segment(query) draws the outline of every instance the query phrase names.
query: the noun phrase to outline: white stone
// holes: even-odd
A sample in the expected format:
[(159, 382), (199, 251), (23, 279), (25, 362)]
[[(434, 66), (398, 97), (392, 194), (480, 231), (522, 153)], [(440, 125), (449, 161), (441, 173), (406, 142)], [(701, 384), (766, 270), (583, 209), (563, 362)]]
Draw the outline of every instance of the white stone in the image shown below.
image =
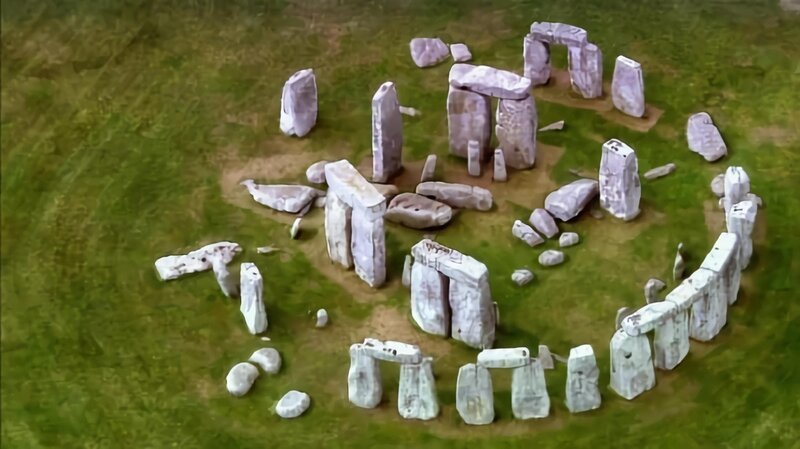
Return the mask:
[(524, 366), (530, 363), (531, 355), (529, 349), (525, 347), (518, 347), (516, 348), (507, 348), (485, 349), (480, 352), (477, 357), (477, 363), (488, 368), (514, 368)]
[(256, 379), (259, 377), (258, 369), (250, 363), (243, 362), (236, 365), (230, 370), (226, 377), (226, 386), (229, 393), (234, 396), (240, 397), (246, 394), (251, 388)]
[(372, 140), (373, 162), (373, 182), (384, 183), (402, 169), (403, 124), (394, 82), (384, 82), (372, 97)]
[(579, 93), (584, 99), (592, 99), (601, 97), (603, 90), (603, 72), (602, 51), (594, 44), (588, 42), (585, 46), (568, 46), (568, 67), (571, 87), (574, 92)]
[(450, 44), (450, 51), (454, 62), (466, 62), (472, 60), (472, 55), (468, 47), (462, 43)]
[(640, 212), (639, 206), (641, 195), (641, 187), (638, 172), (638, 163), (636, 155), (633, 149), (624, 143), (616, 139), (611, 139), (603, 144), (599, 175), (600, 205), (604, 209), (616, 217), (628, 221), (634, 219)]
[(454, 339), (461, 341), (471, 347), (484, 349), (492, 347), (495, 339), (496, 315), (494, 305), (491, 296), (488, 280), (482, 279), (476, 286), (466, 282), (461, 282), (451, 278), (449, 286), (449, 303), (451, 311), (451, 334)]
[(504, 156), (503, 150), (498, 148), (494, 150), (493, 165), (493, 180), (496, 182), (507, 182), (507, 171)]
[(450, 51), (447, 45), (439, 38), (415, 38), (410, 41), (410, 51), (413, 62), (419, 67), (422, 68), (434, 66), (446, 60), (450, 55)]
[(493, 390), (491, 376), (488, 369), (479, 365), (470, 363), (459, 368), (456, 391), (456, 407), (459, 414), (466, 424), (473, 425), (483, 425), (490, 424), (494, 419)]
[(352, 209), (336, 195), (333, 191), (329, 191), (327, 195), (324, 220), (324, 226), (326, 239), (327, 251), (330, 259), (348, 269), (353, 266), (353, 262), (351, 250), (351, 221)]
[(537, 359), (540, 362), (543, 369), (554, 369), (554, 363), (553, 356), (548, 346), (539, 344), (538, 348), (538, 352)]
[(423, 195), (457, 208), (475, 209), (485, 211), (491, 209), (493, 201), (492, 195), (490, 191), (481, 187), (462, 184), (439, 182), (425, 182), (417, 185), (416, 190), (417, 194)]
[(155, 265), (156, 270), (160, 278), (165, 281), (175, 279), (186, 274), (208, 270), (213, 268), (213, 261), (217, 260), (222, 263), (227, 264), (243, 249), (236, 243), (223, 241), (206, 245), (185, 255), (171, 255), (162, 257), (156, 260)]
[(420, 264), (435, 269), (452, 280), (476, 287), (488, 281), (488, 269), (486, 265), (469, 256), (429, 239), (423, 239), (412, 247), (411, 253), (414, 259), (414, 266)]
[(746, 195), (750, 190), (750, 180), (748, 175), (742, 167), (734, 166), (727, 168), (724, 178), (724, 195), (722, 199), (726, 215), (733, 205), (746, 199)]
[(380, 403), (382, 396), (381, 374), (380, 369), (379, 362), (368, 354), (364, 349), (363, 344), (353, 344), (350, 348), (350, 365), (348, 373), (348, 398), (351, 403), (359, 407), (369, 409), (374, 408)]
[(238, 284), (236, 278), (228, 271), (227, 266), (222, 257), (216, 255), (211, 256), (212, 264), (212, 268), (219, 286), (225, 296), (230, 298), (234, 298), (238, 296)]
[(655, 386), (655, 373), (649, 341), (646, 335), (631, 336), (621, 328), (613, 336), (610, 343), (611, 372), (610, 377), (610, 387), (623, 398), (630, 400)]
[(324, 167), (330, 162), (323, 160), (314, 163), (307, 168), (306, 172), (306, 176), (309, 182), (317, 184), (321, 184), (325, 183), (325, 174)]
[(399, 189), (397, 186), (390, 184), (370, 183), (387, 201), (391, 200), (395, 196), (400, 193)]
[(598, 386), (599, 372), (595, 356), (591, 346), (586, 344), (571, 349), (567, 363), (566, 400), (566, 405), (571, 413), (579, 413), (599, 408), (601, 404), (601, 398)]
[(539, 132), (563, 130), (565, 125), (565, 120), (561, 120), (550, 124), (543, 127), (538, 130)]
[(574, 246), (580, 242), (580, 238), (578, 234), (574, 232), (565, 232), (560, 235), (559, 240), (559, 246), (563, 248), (564, 247)]
[(452, 87), (463, 88), (485, 95), (507, 99), (523, 99), (530, 94), (532, 84), (530, 79), (518, 75), (512, 72), (483, 65), (478, 66), (469, 64), (457, 63), (452, 66), (449, 75), (449, 82)]
[(678, 313), (687, 311), (691, 309), (694, 303), (702, 299), (702, 293), (698, 289), (699, 285), (697, 286), (694, 285), (697, 279), (694, 279), (690, 278), (684, 280), (670, 292), (666, 295), (665, 302), (671, 302), (677, 306)]
[(512, 413), (516, 419), (521, 419), (544, 418), (549, 416), (550, 404), (550, 399), (547, 390), (545, 377), (543, 367), (539, 360), (533, 359), (527, 364), (520, 367), (514, 368), (512, 375), (512, 384), (511, 388), (512, 404)]
[(619, 330), (622, 326), (623, 320), (628, 316), (636, 312), (635, 308), (625, 306), (618, 309), (616, 313), (615, 320), (615, 330)]
[(376, 188), (373, 184), (368, 182), (349, 161), (343, 159), (339, 161), (330, 163), (325, 166), (326, 180), (329, 187), (328, 194), (334, 192), (348, 207), (364, 209), (364, 213), (370, 218), (382, 217), (386, 208), (386, 199)]
[(666, 176), (676, 171), (676, 164), (672, 163), (669, 163), (664, 165), (653, 168), (644, 173), (644, 179), (651, 180)]
[(352, 231), (351, 250), (356, 274), (371, 287), (376, 288), (381, 286), (385, 282), (386, 276), (385, 241), (385, 225), (383, 217), (374, 218), (364, 208), (354, 208), (352, 216)]
[(321, 328), (325, 327), (328, 323), (329, 316), (328, 315), (327, 311), (324, 309), (319, 309), (316, 313), (316, 322), (315, 327), (320, 328)]
[(545, 209), (553, 216), (563, 221), (568, 221), (578, 215), (585, 207), (599, 192), (598, 182), (590, 179), (580, 179), (563, 186), (548, 195), (545, 200)]
[(624, 56), (619, 55), (616, 60), (614, 72), (612, 80), (612, 102), (617, 109), (626, 114), (635, 117), (643, 117), (645, 112), (645, 104), (644, 83), (641, 65), (637, 62)]
[(530, 79), (533, 86), (538, 86), (547, 84), (551, 75), (550, 44), (536, 39), (530, 34), (525, 36), (523, 43), (524, 76)]
[(658, 298), (658, 293), (663, 290), (667, 286), (664, 282), (659, 279), (655, 278), (649, 278), (644, 287), (644, 294), (646, 303), (649, 304), (660, 300)]
[(276, 405), (275, 411), (278, 416), (285, 419), (289, 419), (298, 417), (306, 411), (310, 405), (310, 396), (306, 393), (295, 390), (291, 390), (282, 397)]
[(375, 359), (404, 364), (414, 364), (421, 363), (422, 359), (422, 355), (420, 349), (417, 345), (413, 345), (395, 341), (382, 341), (371, 338), (366, 338), (363, 343), (363, 349), (365, 353)]
[(495, 131), (500, 147), (503, 151), (506, 165), (518, 169), (527, 169), (534, 166), (536, 155), (536, 137), (538, 122), (538, 115), (533, 95), (530, 95), (522, 99), (517, 100), (505, 99), (500, 99), (497, 106)]
[(718, 129), (714, 124), (712, 119), (708, 113), (704, 112), (700, 112), (690, 116), (687, 122), (687, 129), (686, 133), (688, 144), (690, 150), (701, 155), (705, 160), (710, 162), (715, 161), (727, 155), (727, 147)]
[(653, 330), (659, 325), (674, 315), (677, 311), (673, 303), (666, 301), (660, 301), (645, 305), (633, 313), (625, 317), (622, 321), (621, 326), (630, 336), (636, 336), (644, 334)]
[(714, 194), (719, 198), (724, 197), (725, 193), (724, 188), (724, 184), (725, 174), (721, 173), (713, 178), (710, 184), (711, 189)]
[(399, 112), (404, 115), (406, 115), (412, 117), (416, 117), (421, 115), (421, 111), (418, 110), (412, 107), (409, 107), (400, 105), (399, 108)]
[(740, 243), (737, 235), (733, 233), (723, 232), (718, 238), (711, 250), (701, 264), (701, 268), (708, 269), (718, 274), (719, 287), (711, 292), (712, 295), (718, 295), (724, 299), (724, 303), (729, 304), (733, 304), (737, 301), (741, 274), (741, 267), (739, 263)]
[(526, 243), (528, 245), (532, 247), (536, 246), (542, 243), (544, 243), (544, 239), (538, 234), (528, 225), (519, 220), (515, 220), (512, 227), (512, 235)]
[(426, 357), (418, 364), (402, 364), (400, 368), (400, 374), (398, 392), (398, 413), (405, 419), (431, 420), (439, 415), (439, 407), (435, 384), (435, 380), (432, 369), (432, 357)]
[(309, 133), (316, 123), (318, 110), (317, 97), (317, 87), (314, 73), (312, 69), (304, 69), (293, 74), (284, 85), (281, 100), (280, 128), (283, 133), (290, 136), (302, 137)]
[(263, 279), (256, 265), (252, 263), (242, 263), (240, 271), (241, 299), (240, 309), (250, 333), (255, 335), (264, 332), (268, 326), (268, 320), (262, 296), (263, 292)]
[(403, 286), (410, 289), (411, 282), (413, 259), (410, 255), (406, 255), (404, 260), (404, 264), (403, 269), (401, 280)]
[(326, 196), (319, 196), (313, 201), (313, 206), (317, 208), (325, 208), (326, 202)]
[(739, 242), (739, 251), (738, 258), (741, 269), (745, 269), (749, 264), (753, 251), (753, 245), (752, 236), (757, 214), (757, 204), (752, 201), (746, 200), (738, 203), (734, 204), (727, 214), (727, 231), (737, 235)]
[(386, 212), (384, 218), (389, 221), (397, 223), (410, 228), (419, 229), (423, 229), (445, 225), (451, 220), (453, 215), (451, 207), (445, 204), (414, 193), (401, 193), (392, 199)]
[(533, 22), (530, 28), (530, 34), (534, 39), (552, 44), (564, 45), (569, 47), (574, 46), (583, 46), (587, 44), (587, 32), (583, 29), (572, 25), (555, 22)]
[[(689, 351), (689, 313), (686, 309), (676, 313), (671, 317), (656, 327), (654, 335), (654, 363), (656, 368), (664, 370), (672, 370), (685, 358)], [(677, 304), (675, 304), (676, 310), (679, 310)]]
[(543, 266), (553, 266), (558, 265), (564, 262), (564, 253), (560, 251), (554, 250), (546, 250), (539, 255), (538, 259), (539, 263)]
[(468, 143), (468, 175), (475, 177), (480, 177), (481, 173), (482, 155), (481, 149), (478, 141), (474, 140), (470, 140)]
[(554, 238), (559, 232), (558, 227), (553, 218), (545, 209), (537, 208), (531, 214), (529, 218), (529, 222), (535, 229), (548, 238)]
[(449, 282), (448, 278), (435, 269), (420, 263), (413, 263), (411, 270), (411, 311), (414, 322), (424, 331), (431, 334), (443, 336), (449, 335), (450, 329), (450, 312), (448, 296), (448, 290)]
[(420, 182), (433, 181), (435, 176), (435, 172), (437, 161), (437, 156), (432, 154), (427, 156), (420, 178)]
[(523, 286), (527, 284), (532, 281), (534, 277), (533, 273), (529, 270), (525, 269), (516, 269), (512, 274), (511, 278), (514, 283), (519, 286)]
[(278, 351), (273, 348), (262, 348), (252, 353), (248, 361), (262, 368), (263, 371), (267, 374), (275, 374), (279, 372), (282, 365), (282, 360)]
[(313, 201), (318, 196), (325, 194), (321, 191), (311, 187), (299, 185), (266, 185), (256, 184), (252, 179), (248, 179), (241, 182), (240, 184), (246, 187), (248, 191), (255, 201), (263, 205), (282, 212), (297, 213)]
[(682, 243), (679, 243), (673, 265), (673, 280), (678, 281), (682, 279), (684, 274), (685, 267), (685, 263), (683, 258), (681, 252), (683, 245)]
[(491, 100), (489, 96), (450, 86), (447, 99), (447, 116), (449, 145), (450, 153), (463, 158), (468, 158), (468, 141), (473, 140), (479, 141), (484, 156), (489, 153), (492, 134), (492, 121)]
[(300, 231), (300, 226), (302, 221), (302, 217), (297, 217), (294, 221), (290, 229), (290, 236), (292, 239), (296, 239), (299, 237)]

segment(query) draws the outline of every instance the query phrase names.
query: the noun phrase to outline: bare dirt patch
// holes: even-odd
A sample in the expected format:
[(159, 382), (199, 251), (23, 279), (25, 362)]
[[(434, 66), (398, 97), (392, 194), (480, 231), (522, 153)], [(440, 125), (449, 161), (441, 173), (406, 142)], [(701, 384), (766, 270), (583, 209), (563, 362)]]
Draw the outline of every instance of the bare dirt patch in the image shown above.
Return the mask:
[(766, 127), (757, 127), (752, 129), (750, 133), (750, 137), (753, 142), (760, 145), (767, 144), (772, 144), (779, 147), (788, 147), (791, 143), (796, 142), (799, 138), (797, 131), (777, 126), (770, 126)]
[(353, 342), (361, 341), (366, 337), (370, 337), (385, 340), (393, 340), (420, 346), (426, 355), (437, 358), (445, 356), (451, 351), (452, 345), (456, 343), (447, 339), (422, 332), (414, 326), (409, 312), (387, 305), (378, 305), (373, 310), (372, 314), (361, 326), (353, 329), (348, 335)]
[(704, 217), (707, 230), (711, 239), (715, 240), (720, 233), (725, 231), (725, 214), (718, 204), (718, 200), (707, 200), (703, 202)]

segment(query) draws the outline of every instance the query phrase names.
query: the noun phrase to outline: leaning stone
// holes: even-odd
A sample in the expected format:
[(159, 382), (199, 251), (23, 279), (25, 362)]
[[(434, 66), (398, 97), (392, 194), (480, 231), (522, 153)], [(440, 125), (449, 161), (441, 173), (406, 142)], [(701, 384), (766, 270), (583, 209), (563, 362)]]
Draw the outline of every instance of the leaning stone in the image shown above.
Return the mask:
[(724, 189), (723, 204), (726, 214), (734, 204), (744, 200), (746, 195), (750, 190), (750, 180), (748, 175), (742, 167), (734, 166), (727, 168), (724, 178)]
[(550, 401), (546, 386), (546, 382), (543, 367), (539, 360), (533, 359), (524, 365), (513, 369), (512, 376), (511, 396), (512, 398), (512, 413), (516, 419), (546, 418), (549, 415)]
[(565, 123), (564, 119), (550, 124), (543, 127), (538, 130), (539, 132), (550, 131), (563, 130)]
[(437, 156), (432, 154), (427, 156), (426, 160), (421, 173), (420, 182), (426, 182), (434, 180), (435, 172), (437, 161)]
[(507, 170), (505, 162), (503, 150), (499, 148), (494, 150), (493, 165), (493, 180), (497, 182), (507, 182)]
[(309, 133), (316, 123), (318, 110), (317, 97), (317, 88), (313, 69), (304, 69), (293, 74), (284, 85), (281, 100), (280, 128), (283, 133), (290, 136), (302, 137)]
[(541, 363), (542, 367), (547, 370), (548, 369), (554, 369), (554, 361), (553, 356), (547, 345), (541, 345), (541, 343), (538, 347), (538, 353), (537, 358)]
[(477, 359), (478, 364), (487, 368), (514, 368), (523, 366), (529, 363), (531, 354), (528, 348), (521, 347), (509, 348), (485, 349), (478, 354)]
[(156, 260), (155, 265), (156, 270), (160, 278), (165, 281), (172, 280), (187, 274), (203, 271), (213, 268), (213, 261), (225, 264), (229, 263), (242, 249), (237, 243), (229, 242), (219, 242), (206, 245), (185, 255), (172, 255), (162, 257)]
[(571, 87), (574, 92), (579, 93), (584, 99), (592, 99), (601, 97), (603, 92), (603, 56), (601, 50), (594, 44), (588, 43), (585, 45), (568, 47), (568, 67)]
[(295, 390), (291, 390), (282, 397), (277, 404), (275, 410), (278, 416), (282, 418), (289, 419), (298, 417), (304, 413), (308, 408), (310, 404), (310, 396), (306, 393)]
[(480, 147), (478, 141), (474, 140), (470, 140), (468, 143), (468, 175), (475, 177), (480, 177), (481, 173), (482, 156)]
[(644, 179), (651, 180), (666, 176), (672, 173), (676, 170), (676, 165), (673, 163), (668, 163), (668, 164), (653, 168), (644, 173)]
[(350, 366), (348, 374), (348, 398), (351, 403), (359, 407), (369, 409), (374, 408), (380, 403), (382, 395), (382, 389), (380, 367), (379, 362), (368, 354), (362, 344), (353, 344), (350, 348)]
[(323, 160), (314, 163), (307, 168), (306, 172), (306, 176), (309, 182), (317, 184), (321, 184), (325, 183), (325, 174), (324, 167), (330, 162)]
[(299, 235), (300, 231), (300, 227), (302, 219), (303, 218), (300, 217), (296, 218), (291, 227), (290, 231), (290, 235), (291, 239), (297, 239)]
[(276, 247), (270, 245), (270, 246), (257, 247), (257, 250), (256, 248), (258, 254), (270, 254), (274, 252), (279, 251), (280, 249)]
[(459, 63), (453, 65), (449, 73), (449, 82), (452, 87), (463, 88), (482, 94), (505, 99), (520, 100), (530, 95), (531, 86), (531, 80), (520, 76), (512, 72), (483, 65), (478, 66)]
[(599, 408), (601, 404), (601, 398), (598, 386), (599, 372), (593, 350), (590, 345), (586, 344), (571, 349), (567, 363), (566, 400), (566, 405), (571, 413), (583, 412)]
[(539, 86), (547, 84), (550, 78), (551, 72), (550, 44), (536, 39), (530, 34), (525, 36), (523, 43), (524, 75), (531, 80), (533, 86)]
[(253, 384), (259, 375), (258, 369), (250, 363), (243, 362), (236, 365), (230, 370), (226, 377), (226, 385), (227, 389), (231, 395), (238, 397), (245, 395), (251, 388)]
[(690, 150), (701, 155), (705, 160), (710, 162), (715, 161), (723, 157), (727, 154), (727, 148), (718, 128), (714, 124), (712, 119), (708, 113), (704, 112), (700, 112), (689, 117), (687, 124), (687, 129), (686, 133), (688, 144)]
[(241, 299), (240, 310), (244, 318), (249, 331), (254, 335), (264, 332), (268, 326), (268, 320), (262, 297), (263, 289), (263, 279), (257, 267), (252, 263), (242, 263), (240, 273)]
[(409, 107), (400, 105), (399, 110), (401, 114), (413, 117), (420, 116), (422, 112), (412, 107)]
[(282, 360), (278, 351), (273, 348), (262, 348), (252, 353), (248, 361), (261, 367), (266, 374), (275, 374), (279, 372), (282, 364)]
[(628, 316), (636, 312), (636, 309), (629, 307), (623, 307), (618, 309), (615, 320), (615, 331), (621, 328), (623, 320)]
[(473, 140), (478, 141), (484, 156), (489, 152), (492, 134), (492, 123), (491, 100), (489, 96), (450, 86), (447, 99), (447, 113), (449, 148), (451, 154), (464, 158), (468, 158), (468, 141)]
[(752, 234), (754, 227), (758, 208), (754, 201), (745, 200), (734, 205), (729, 211), (726, 218), (727, 228), (728, 232), (735, 233), (738, 237), (740, 242), (738, 259), (741, 269), (745, 269), (749, 264), (753, 250)]
[(422, 68), (434, 66), (446, 60), (450, 55), (450, 51), (445, 43), (440, 38), (415, 38), (410, 41), (410, 49), (412, 60), (418, 67)]
[(409, 288), (411, 284), (411, 271), (413, 262), (413, 258), (409, 255), (406, 255), (405, 257), (402, 275), (402, 285), (407, 288)]
[(559, 238), (559, 246), (563, 248), (564, 247), (574, 246), (580, 242), (580, 238), (578, 234), (574, 232), (563, 232)]
[(398, 391), (398, 413), (405, 419), (431, 420), (439, 415), (439, 407), (435, 384), (435, 380), (432, 369), (432, 357), (426, 357), (418, 364), (401, 364), (400, 369), (400, 375)]
[(545, 200), (545, 209), (553, 216), (563, 221), (567, 221), (577, 216), (594, 197), (598, 194), (599, 190), (598, 182), (590, 179), (580, 179), (563, 186), (548, 195)]
[(239, 296), (238, 285), (236, 278), (228, 272), (227, 266), (221, 257), (217, 256), (212, 256), (212, 268), (219, 286), (225, 296), (231, 298), (235, 298)]
[(503, 151), (506, 165), (518, 169), (528, 169), (534, 165), (536, 156), (536, 137), (538, 122), (538, 114), (533, 96), (530, 95), (520, 100), (500, 99), (497, 107), (495, 132), (500, 147)]
[(680, 242), (677, 248), (676, 255), (674, 260), (673, 269), (673, 281), (679, 281), (683, 278), (685, 267), (685, 263), (681, 253), (684, 243)]
[(615, 107), (622, 112), (633, 117), (643, 117), (645, 112), (645, 97), (643, 75), (640, 63), (621, 55), (617, 57), (611, 86), (612, 90), (612, 101)]
[(656, 278), (650, 278), (646, 283), (644, 287), (644, 293), (647, 305), (654, 302), (659, 301), (658, 296), (658, 292), (662, 291), (667, 286), (664, 282)]
[(519, 220), (515, 220), (512, 227), (512, 235), (517, 238), (521, 240), (527, 244), (532, 247), (536, 246), (542, 243), (544, 243), (544, 239), (538, 234), (528, 225)]
[(634, 150), (623, 142), (616, 139), (611, 139), (603, 144), (602, 154), (599, 173), (600, 199), (601, 207), (616, 217), (626, 221), (634, 219), (640, 212), (639, 206), (641, 195), (641, 186), (638, 173), (638, 162)]
[(326, 326), (328, 322), (329, 317), (327, 311), (324, 309), (319, 309), (316, 313), (316, 322), (315, 326), (318, 328), (322, 328)]
[(384, 216), (386, 220), (397, 223), (410, 228), (417, 229), (423, 229), (446, 225), (452, 218), (452, 208), (448, 205), (438, 201), (432, 200), (424, 196), (413, 193), (401, 193), (393, 198), (388, 207)]
[(493, 396), (492, 380), (488, 369), (480, 365), (470, 363), (459, 368), (456, 391), (456, 406), (459, 414), (466, 424), (473, 425), (483, 425), (490, 424), (494, 419)]
[(240, 184), (246, 187), (253, 198), (258, 203), (276, 210), (291, 213), (297, 213), (314, 200), (318, 195), (325, 195), (322, 191), (307, 186), (297, 185), (264, 185), (256, 184), (253, 180), (249, 179), (241, 182)]
[(539, 263), (543, 266), (554, 266), (563, 263), (564, 259), (564, 253), (560, 251), (554, 250), (547, 250), (540, 254), (538, 259)]
[(372, 98), (372, 140), (373, 162), (373, 182), (384, 183), (402, 169), (403, 124), (400, 112), (396, 89), (393, 82), (384, 82)]
[(461, 184), (438, 182), (425, 182), (417, 185), (415, 193), (435, 199), (451, 206), (460, 208), (473, 209), (484, 211), (491, 209), (493, 200), (491, 192), (486, 189), (476, 186)]
[(462, 43), (450, 44), (450, 51), (454, 62), (466, 62), (472, 60), (472, 55), (468, 48), (465, 44)]
[(538, 231), (543, 234), (548, 238), (552, 238), (559, 233), (557, 225), (552, 217), (545, 209), (537, 208), (532, 213), (529, 218), (530, 224)]
[(649, 341), (647, 335), (631, 336), (621, 329), (613, 335), (610, 344), (611, 367), (610, 384), (611, 389), (624, 398), (630, 400), (655, 386), (655, 373)]
[(721, 173), (713, 178), (710, 185), (712, 192), (719, 198), (724, 197), (725, 193), (724, 188), (724, 184), (725, 174)]
[(516, 269), (512, 274), (511, 278), (514, 283), (519, 286), (523, 286), (527, 284), (532, 281), (534, 277), (533, 273), (529, 270), (525, 269)]

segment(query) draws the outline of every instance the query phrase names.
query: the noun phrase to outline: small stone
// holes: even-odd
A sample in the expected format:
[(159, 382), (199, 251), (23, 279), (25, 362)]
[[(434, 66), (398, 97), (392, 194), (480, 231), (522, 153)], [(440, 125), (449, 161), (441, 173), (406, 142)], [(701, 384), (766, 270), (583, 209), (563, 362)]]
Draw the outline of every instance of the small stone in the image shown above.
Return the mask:
[(413, 117), (416, 117), (421, 115), (421, 111), (418, 110), (412, 107), (402, 106), (403, 105), (399, 106), (399, 110), (401, 114)]
[(760, 208), (764, 208), (764, 204), (763, 201), (761, 197), (753, 193), (748, 193), (746, 194), (745, 195), (744, 200), (753, 202), (754, 203)]
[(450, 44), (450, 50), (452, 57), (455, 62), (466, 62), (472, 60), (472, 55), (468, 48), (465, 44), (462, 43)]
[(534, 279), (534, 274), (530, 270), (526, 269), (516, 269), (512, 274), (511, 278), (514, 283), (520, 287), (526, 285)]
[(281, 417), (286, 419), (295, 418), (303, 414), (308, 408), (310, 404), (310, 397), (307, 393), (291, 390), (280, 399), (276, 406), (276, 413)]
[(545, 209), (537, 208), (532, 213), (529, 218), (530, 224), (538, 231), (543, 234), (548, 238), (552, 238), (559, 233), (558, 227), (553, 218)]
[(701, 155), (706, 161), (711, 162), (715, 161), (727, 155), (727, 147), (718, 129), (709, 114), (705, 112), (700, 112), (689, 117), (687, 124), (687, 129), (686, 133), (688, 144), (690, 150)]
[(313, 201), (313, 206), (317, 208), (325, 208), (326, 204), (326, 196), (319, 196)]
[(232, 368), (226, 377), (226, 385), (227, 389), (231, 395), (238, 397), (245, 395), (251, 388), (255, 380), (258, 378), (259, 374), (258, 369), (250, 363), (239, 363)]
[(555, 122), (545, 126), (539, 129), (539, 132), (550, 131), (563, 130), (565, 123), (564, 119), (559, 121)]
[(410, 49), (412, 60), (418, 67), (422, 68), (434, 66), (449, 58), (450, 54), (450, 50), (446, 44), (439, 38), (415, 38), (410, 41)]
[(293, 239), (297, 239), (299, 235), (300, 231), (300, 226), (302, 219), (303, 218), (300, 217), (296, 218), (291, 227), (290, 232), (290, 237)]
[(710, 183), (711, 191), (719, 198), (724, 197), (724, 184), (725, 174), (721, 173), (714, 177)]
[(543, 266), (554, 266), (563, 263), (564, 259), (564, 253), (560, 251), (554, 250), (547, 250), (540, 254), (538, 259), (539, 263)]
[(673, 163), (668, 163), (668, 164), (653, 168), (644, 173), (644, 179), (651, 180), (666, 176), (672, 173), (676, 170), (676, 165)]
[(479, 177), (481, 174), (481, 150), (478, 141), (474, 140), (470, 140), (468, 143), (468, 175), (475, 177)]
[(318, 328), (322, 328), (326, 326), (328, 322), (328, 314), (326, 310), (324, 309), (319, 309), (316, 313), (316, 327)]
[(263, 336), (260, 339), (263, 341), (271, 341), (271, 339), (269, 337)]
[(420, 182), (424, 182), (433, 181), (435, 176), (435, 172), (437, 161), (437, 156), (432, 154), (427, 156), (420, 178)]
[(538, 353), (537, 358), (542, 365), (543, 369), (554, 369), (554, 361), (553, 356), (548, 346), (539, 344), (538, 349)]
[(604, 215), (601, 209), (594, 207), (590, 209), (590, 214), (593, 218), (598, 219), (598, 220), (603, 219)]
[(532, 247), (540, 244), (544, 242), (544, 239), (538, 234), (528, 225), (517, 219), (513, 224), (512, 229), (512, 235), (516, 237)]
[(389, 221), (394, 222), (413, 229), (423, 229), (445, 225), (451, 220), (453, 215), (451, 206), (415, 193), (401, 193), (392, 199), (385, 213), (384, 218)]
[(306, 176), (309, 182), (317, 184), (324, 184), (326, 181), (325, 176), (325, 172), (324, 167), (330, 162), (323, 160), (314, 163), (307, 168), (306, 172)]
[(666, 288), (666, 284), (662, 281), (656, 278), (650, 278), (646, 283), (644, 287), (644, 292), (647, 305), (648, 304), (659, 301), (658, 296), (659, 292)]
[[(275, 374), (279, 372), (282, 364), (282, 359), (279, 352), (273, 348), (261, 348), (253, 353), (248, 360), (250, 362), (261, 367), (266, 374)], [(269, 341), (267, 337), (265, 337)]]
[(241, 182), (240, 184), (246, 187), (253, 198), (258, 203), (276, 210), (291, 213), (298, 213), (319, 195), (324, 195), (324, 192), (311, 187), (299, 185), (264, 185), (256, 184), (252, 179), (248, 179)]
[(580, 238), (578, 234), (574, 232), (563, 232), (559, 238), (559, 246), (563, 248), (563, 247), (567, 247), (575, 245), (580, 242)]
[(493, 160), (493, 180), (497, 182), (507, 182), (507, 170), (504, 157), (504, 153), (502, 149), (499, 148), (495, 150)]

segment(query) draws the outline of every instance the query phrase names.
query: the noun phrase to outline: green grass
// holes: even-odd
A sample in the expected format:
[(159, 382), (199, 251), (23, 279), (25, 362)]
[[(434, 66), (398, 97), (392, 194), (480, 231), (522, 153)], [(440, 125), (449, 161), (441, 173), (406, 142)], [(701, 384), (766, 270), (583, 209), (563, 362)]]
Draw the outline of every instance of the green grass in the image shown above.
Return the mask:
[[(800, 422), (800, 306), (797, 301), (800, 164), (800, 16), (782, 12), (775, 1), (578, 2), (479, 1), (244, 1), (15, 2), (2, 0), (0, 171), (2, 296), (2, 426), (0, 444), (10, 448), (91, 447), (611, 447), (798, 447)], [(607, 80), (616, 55), (623, 54), (643, 62), (648, 102), (665, 112), (649, 133), (635, 132), (591, 111), (538, 101), (540, 124), (566, 119), (566, 131), (542, 134), (539, 141), (565, 149), (550, 175), (557, 184), (571, 181), (570, 168), (594, 169), (599, 162), (600, 138), (620, 138), (636, 149), (642, 170), (674, 160), (678, 172), (654, 182), (643, 182), (643, 219), (627, 224), (585, 217), (561, 227), (582, 234), (582, 244), (568, 250), (566, 265), (544, 270), (535, 263), (537, 254), (510, 237), (510, 223), (539, 205), (546, 191), (531, 191), (528, 201), (500, 205), (498, 213), (463, 212), (437, 239), (487, 263), (501, 315), (497, 346), (547, 344), (560, 355), (582, 342), (593, 344), (601, 367), (602, 409), (571, 417), (563, 405), (565, 368), (546, 372), (553, 413), (542, 422), (511, 419), (508, 374), (495, 374), (497, 423), (470, 429), (454, 413), (455, 376), (459, 365), (475, 360), (475, 350), (413, 332), (425, 352), (434, 353), (442, 417), (430, 423), (403, 421), (396, 413), (397, 369), (384, 365), (385, 404), (373, 412), (355, 408), (346, 401), (347, 346), (367, 336), (364, 325), (379, 307), (405, 319), (398, 325), (408, 330), (408, 293), (396, 286), (404, 254), (423, 234), (390, 225), (387, 237), (390, 285), (375, 294), (353, 294), (351, 273), (334, 280), (318, 271), (322, 229), (301, 243), (289, 241), (285, 217), (227, 201), (219, 179), (230, 159), (241, 161), (303, 151), (306, 159), (344, 156), (356, 162), (370, 153), (370, 96), (384, 80), (396, 81), (401, 103), (422, 110), (422, 117), (405, 120), (406, 160), (420, 160), (433, 151), (450, 166), (461, 163), (447, 157), (445, 106), (448, 64), (424, 70), (412, 66), (407, 44), (413, 36), (435, 35), (469, 44), (477, 62), (520, 70), (522, 38), (533, 20), (562, 21), (584, 27), (603, 52)], [(674, 372), (657, 374), (658, 387), (629, 403), (608, 390), (608, 344), (617, 307), (642, 305), (642, 286), (650, 275), (668, 279), (676, 242), (685, 241), (691, 270), (697, 266), (716, 236), (705, 225), (703, 202), (712, 200), (708, 181), (729, 165), (743, 165), (767, 207), (760, 211), (754, 259), (727, 326), (712, 344), (693, 343), (689, 357)], [(247, 335), (237, 304), (223, 297), (209, 272), (163, 284), (151, 267), (157, 257), (218, 240), (234, 240), (246, 249), (236, 262), (255, 261), (264, 274), (271, 343)], [(278, 132), (281, 85), (293, 71), (314, 66), (320, 91), (320, 118), (304, 146)], [(230, 398), (223, 385), (227, 370), (266, 343), (285, 356), (280, 375), (261, 378), (246, 398)], [(731, 154), (713, 165), (687, 150), (683, 133), (688, 114), (707, 110), (721, 128)], [(269, 409), (290, 388), (309, 392), (314, 406), (301, 420), (281, 421)], [(537, 280), (521, 290), (509, 281), (510, 272), (525, 264), (533, 268)], [(319, 332), (308, 313), (323, 306), (331, 313), (332, 326)], [(261, 180), (302, 180), (304, 166), (296, 172), (261, 172)], [(258, 256), (253, 249), (267, 243), (286, 248), (283, 255)], [(554, 48), (554, 65), (565, 66), (564, 49)], [(319, 210), (308, 221), (320, 225)]]

